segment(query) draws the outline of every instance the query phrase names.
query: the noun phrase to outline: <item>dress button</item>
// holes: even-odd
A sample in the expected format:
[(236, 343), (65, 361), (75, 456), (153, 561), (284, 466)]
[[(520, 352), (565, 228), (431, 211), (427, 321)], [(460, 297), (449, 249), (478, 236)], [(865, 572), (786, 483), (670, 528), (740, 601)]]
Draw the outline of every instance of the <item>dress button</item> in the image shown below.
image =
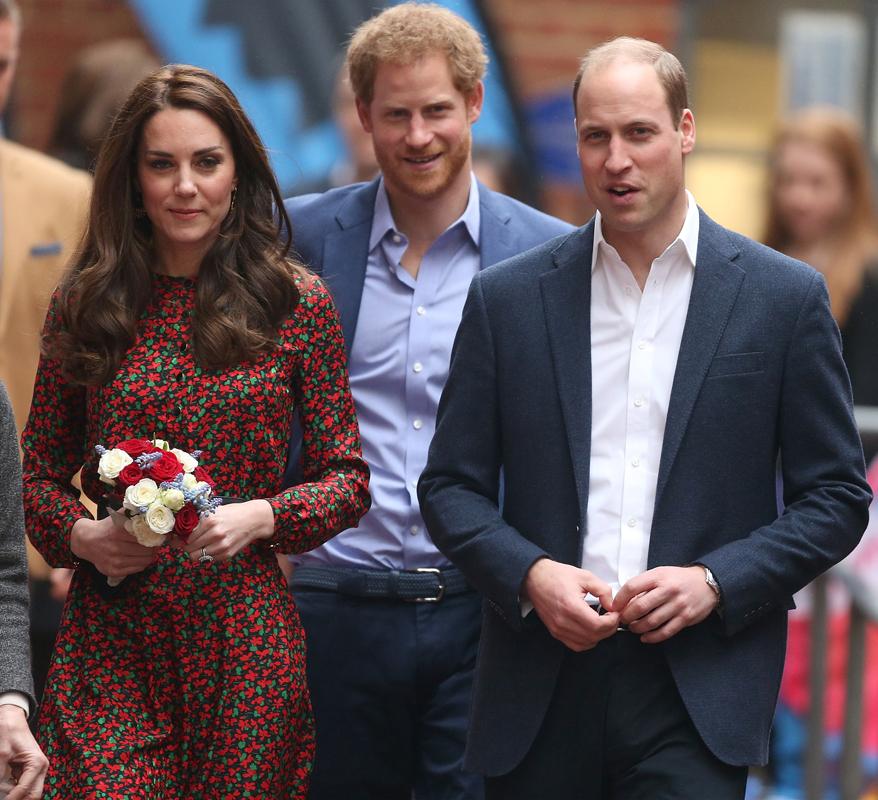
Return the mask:
[(402, 241), (402, 237), (398, 234), (394, 234), (392, 237), (393, 242), (399, 245)]
[(420, 531), (420, 527), (417, 525), (412, 525), (410, 528), (410, 532), (413, 536), (418, 534)]
[(419, 316), (424, 316), (426, 313), (426, 308), (422, 305), (417, 307), (416, 312)]
[(423, 423), (421, 419), (415, 419), (412, 424), (415, 430), (419, 430), (423, 427)]
[(639, 408), (643, 406), (645, 402), (644, 398), (640, 397), (638, 397), (634, 402), (634, 406)]
[(421, 362), (415, 362), (412, 367), (413, 372), (415, 373), (419, 373), (423, 370), (423, 366)]
[(630, 518), (627, 523), (628, 527), (632, 528), (636, 527), (637, 523), (637, 520), (633, 518)]

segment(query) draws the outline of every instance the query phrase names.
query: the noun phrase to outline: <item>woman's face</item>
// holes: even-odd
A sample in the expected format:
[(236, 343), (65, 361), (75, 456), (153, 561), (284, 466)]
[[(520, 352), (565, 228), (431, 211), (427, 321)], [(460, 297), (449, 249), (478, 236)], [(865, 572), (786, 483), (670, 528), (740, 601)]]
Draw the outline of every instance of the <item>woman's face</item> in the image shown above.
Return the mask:
[(833, 234), (837, 226), (847, 213), (850, 203), (849, 190), (840, 165), (825, 149), (813, 143), (797, 141), (790, 141), (781, 145), (777, 158), (774, 192), (777, 211), (794, 244), (807, 244), (816, 242)]
[(203, 257), (216, 238), (230, 207), (232, 191), (237, 184), (235, 163), (230, 143), (222, 131), (207, 115), (194, 109), (166, 108), (153, 115), (145, 124), (138, 154), (137, 177), (145, 211), (152, 224), (156, 249), (164, 267), (173, 270), (175, 260), (183, 256), (189, 261), (193, 256)]

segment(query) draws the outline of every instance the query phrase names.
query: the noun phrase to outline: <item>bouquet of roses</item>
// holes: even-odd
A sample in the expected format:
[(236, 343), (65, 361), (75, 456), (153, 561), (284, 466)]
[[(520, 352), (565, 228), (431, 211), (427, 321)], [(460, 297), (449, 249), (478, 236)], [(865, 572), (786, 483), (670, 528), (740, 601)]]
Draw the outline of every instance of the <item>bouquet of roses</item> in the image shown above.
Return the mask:
[[(222, 502), (221, 498), (213, 496), (215, 485), (198, 461), (202, 451), (188, 452), (171, 447), (163, 440), (132, 439), (121, 442), (111, 449), (98, 445), (94, 448), (100, 457), (97, 470), (100, 480), (117, 490), (107, 498), (114, 506), (109, 509), (115, 520), (137, 539), (140, 544), (149, 547), (163, 546), (172, 533), (185, 542), (197, 525), (201, 517), (214, 512)], [(108, 578), (110, 586), (118, 585), (122, 579)]]

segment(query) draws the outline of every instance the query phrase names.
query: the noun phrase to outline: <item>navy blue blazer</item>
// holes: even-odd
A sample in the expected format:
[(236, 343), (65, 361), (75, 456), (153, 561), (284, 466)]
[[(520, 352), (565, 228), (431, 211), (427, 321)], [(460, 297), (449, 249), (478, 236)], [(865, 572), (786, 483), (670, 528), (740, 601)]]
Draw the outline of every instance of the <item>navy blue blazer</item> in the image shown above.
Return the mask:
[[(365, 275), (374, 207), (379, 181), (333, 189), (323, 193), (306, 195), (287, 199), (284, 204), (291, 221), (293, 249), (305, 265), (323, 278), (331, 292), (339, 314), (348, 352), (352, 344), (358, 317)], [(480, 216), (480, 267), (485, 268), (574, 229), (568, 224), (479, 184)], [(300, 483), (298, 466), (299, 434), (295, 429), (291, 439), (289, 466), (284, 477), (284, 486)]]
[[(719, 226), (702, 213), (695, 277), (670, 400), (659, 473), (647, 566), (705, 564), (712, 570), (723, 590), (724, 610), (661, 644), (690, 716), (708, 747), (724, 762), (739, 765), (764, 763), (784, 658), (787, 614), (794, 593), (853, 549), (865, 528), (870, 497), (838, 332), (830, 313), (824, 281), (814, 270)], [(467, 758), (469, 768), (488, 775), (506, 774), (520, 762), (533, 742), (550, 701), (564, 649), (533, 613), (522, 621), (518, 598), (527, 569), (541, 556), (580, 565), (588, 501), (591, 406), (590, 341), (590, 301), (593, 222), (573, 233), (479, 274), (472, 283), (452, 355), (450, 375), (439, 408), (437, 427), (419, 489), (422, 513), (435, 543), (486, 597)], [(786, 510), (777, 516), (776, 467), (781, 454)], [(498, 508), (501, 468), (504, 498), (502, 513)]]

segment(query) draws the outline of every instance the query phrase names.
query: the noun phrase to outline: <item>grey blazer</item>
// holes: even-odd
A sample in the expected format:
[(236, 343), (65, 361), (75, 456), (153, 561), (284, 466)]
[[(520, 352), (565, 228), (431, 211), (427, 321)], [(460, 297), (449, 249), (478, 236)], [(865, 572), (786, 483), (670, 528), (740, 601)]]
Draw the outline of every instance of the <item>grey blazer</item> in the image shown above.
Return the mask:
[(28, 593), (24, 522), (21, 489), (21, 470), (15, 423), (10, 402), (4, 385), (0, 381), (0, 643), (0, 692), (17, 691), (28, 695), (33, 709), (35, 702), (30, 660), (29, 640)]

